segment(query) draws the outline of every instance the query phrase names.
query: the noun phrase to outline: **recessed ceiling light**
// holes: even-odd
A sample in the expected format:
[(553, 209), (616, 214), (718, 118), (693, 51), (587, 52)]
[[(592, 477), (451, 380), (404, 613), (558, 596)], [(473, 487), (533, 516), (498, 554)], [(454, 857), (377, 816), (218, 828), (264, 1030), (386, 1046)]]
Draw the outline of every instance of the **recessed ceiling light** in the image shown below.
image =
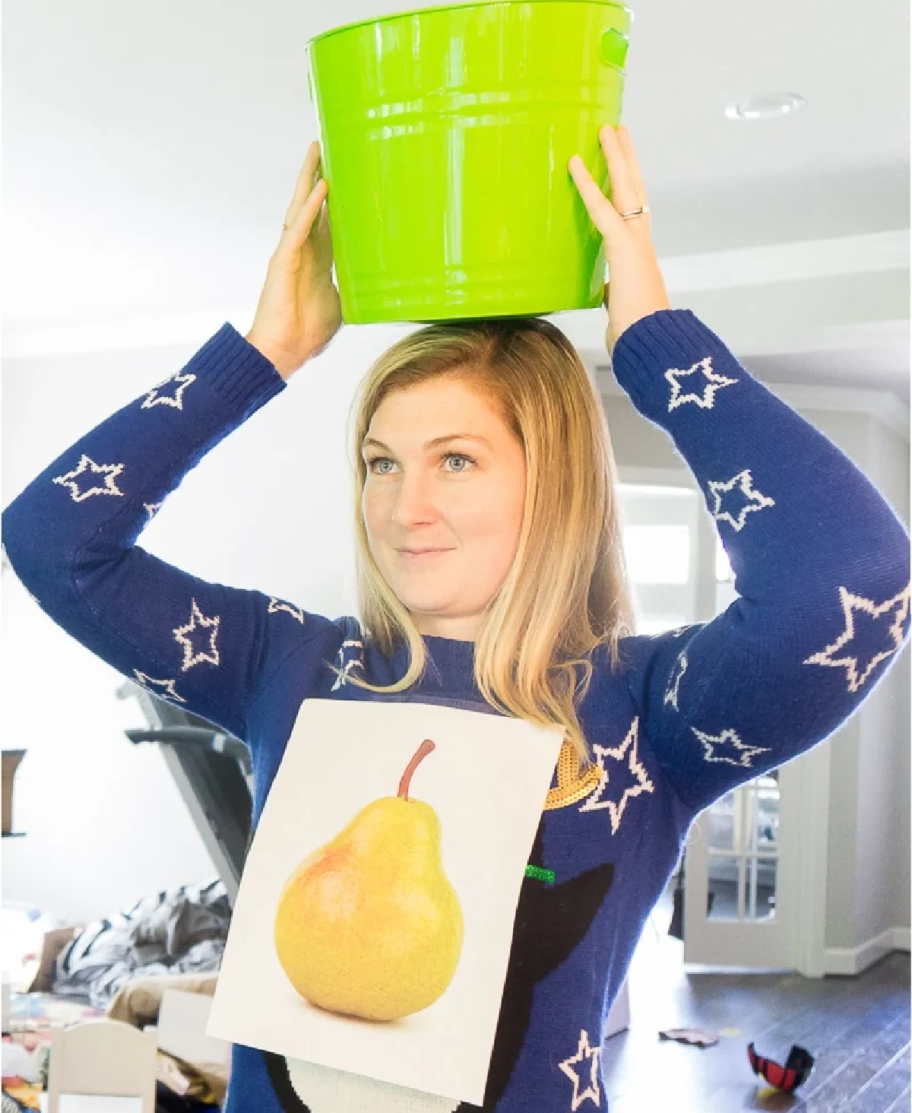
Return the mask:
[(727, 105), (724, 113), (729, 119), (748, 120), (773, 119), (788, 115), (804, 107), (807, 102), (801, 95), (789, 93), (782, 94), (771, 93), (755, 95)]

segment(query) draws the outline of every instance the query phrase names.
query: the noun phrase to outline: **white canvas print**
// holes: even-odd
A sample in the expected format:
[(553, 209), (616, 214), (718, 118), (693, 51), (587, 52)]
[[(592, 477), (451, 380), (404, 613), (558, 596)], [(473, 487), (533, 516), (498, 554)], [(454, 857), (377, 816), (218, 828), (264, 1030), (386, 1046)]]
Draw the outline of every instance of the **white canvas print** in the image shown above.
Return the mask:
[[(344, 1072), (351, 1093), (370, 1094), (371, 1109), (382, 1110), (383, 1097), (404, 1087), (425, 1094), (427, 1109), (446, 1113), (462, 1100), (482, 1104), (505, 978), (521, 884), (563, 738), (561, 726), (537, 726), (520, 719), (426, 703), (308, 699), (302, 705), (260, 819), (244, 869), (207, 1030), (209, 1035), (284, 1055), (293, 1083), (318, 1090), (347, 1089), (332, 1072)], [(311, 1094), (313, 1113), (322, 1112)]]

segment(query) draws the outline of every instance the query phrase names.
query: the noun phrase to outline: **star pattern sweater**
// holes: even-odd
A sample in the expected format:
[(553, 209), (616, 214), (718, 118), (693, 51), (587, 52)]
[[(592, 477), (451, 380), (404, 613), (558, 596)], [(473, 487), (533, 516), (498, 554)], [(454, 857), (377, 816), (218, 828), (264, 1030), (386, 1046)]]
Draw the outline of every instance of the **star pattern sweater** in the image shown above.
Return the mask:
[[(687, 310), (663, 310), (637, 322), (621, 336), (614, 353), (614, 374), (641, 414), (665, 430), (697, 479), (734, 570), (737, 599), (713, 620), (621, 642), (621, 668), (613, 669), (601, 649), (593, 653), (594, 676), (578, 714), (597, 766), (578, 783), (562, 753), (541, 817), (521, 892), (483, 1108), (487, 1113), (564, 1113), (607, 1107), (599, 1060), (603, 1023), (625, 976), (642, 928), (674, 869), (689, 827), (699, 812), (733, 787), (794, 758), (831, 734), (855, 711), (896, 660), (909, 630), (909, 537), (887, 502), (839, 448), (749, 374), (714, 333)], [(146, 524), (202, 456), (288, 386), (272, 365), (227, 322), (181, 369), (95, 427), (34, 479), (3, 513), (3, 541), (12, 567), (41, 609), (82, 644), (140, 685), (242, 738), (252, 750), (256, 824), (304, 698), (412, 700), (492, 713), (472, 680), (473, 642), (426, 637), (433, 666), (411, 691), (387, 697), (364, 691), (330, 671), (329, 662), (380, 685), (392, 683), (406, 671), (405, 647), (388, 659), (371, 647), (355, 617), (328, 618), (266, 593), (206, 582), (151, 555), (135, 542)], [(441, 1110), (439, 1099), (386, 1084), (347, 1105), (341, 1095), (354, 1076), (338, 1072), (338, 1101), (296, 1082), (282, 1057), (240, 1045), (233, 1049), (227, 1113), (336, 1113), (336, 1109)]]

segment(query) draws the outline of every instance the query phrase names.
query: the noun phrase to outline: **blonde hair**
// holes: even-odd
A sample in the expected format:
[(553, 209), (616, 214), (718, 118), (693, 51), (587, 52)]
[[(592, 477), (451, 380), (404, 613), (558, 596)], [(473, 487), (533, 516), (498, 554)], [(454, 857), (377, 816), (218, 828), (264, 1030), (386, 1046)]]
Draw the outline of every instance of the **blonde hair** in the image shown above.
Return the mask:
[(361, 510), (361, 495), (368, 471), (360, 450), (375, 411), (387, 395), (441, 377), (456, 378), (479, 390), (498, 412), (523, 448), (527, 465), (524, 516), (514, 560), (502, 584), (483, 610), (474, 650), (474, 679), (485, 700), (499, 711), (542, 725), (561, 724), (583, 770), (592, 758), (573, 703), (584, 698), (594, 672), (588, 656), (598, 646), (606, 645), (612, 670), (617, 664), (619, 639), (634, 630), (615, 494), (615, 465), (606, 418), (599, 397), (574, 347), (556, 326), (538, 317), (437, 323), (415, 331), (393, 345), (376, 360), (362, 381), (351, 408), (357, 410), (352, 444), (355, 493), (356, 574), (358, 606), (365, 637), (387, 657), (405, 640), (411, 653), (408, 670), (399, 682), (382, 688), (348, 672), (343, 681), (381, 694), (404, 691), (422, 678), (428, 662), (424, 642), (412, 616), (385, 581), (371, 553)]

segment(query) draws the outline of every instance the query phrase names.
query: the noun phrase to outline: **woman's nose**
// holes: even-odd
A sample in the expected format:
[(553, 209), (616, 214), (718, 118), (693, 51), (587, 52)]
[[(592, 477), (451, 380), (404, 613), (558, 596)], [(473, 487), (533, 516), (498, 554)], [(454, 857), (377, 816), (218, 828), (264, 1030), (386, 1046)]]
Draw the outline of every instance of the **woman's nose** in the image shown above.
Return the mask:
[(417, 476), (403, 477), (394, 496), (392, 518), (397, 524), (406, 525), (419, 521), (431, 520), (437, 516), (436, 501), (434, 491), (433, 478)]

